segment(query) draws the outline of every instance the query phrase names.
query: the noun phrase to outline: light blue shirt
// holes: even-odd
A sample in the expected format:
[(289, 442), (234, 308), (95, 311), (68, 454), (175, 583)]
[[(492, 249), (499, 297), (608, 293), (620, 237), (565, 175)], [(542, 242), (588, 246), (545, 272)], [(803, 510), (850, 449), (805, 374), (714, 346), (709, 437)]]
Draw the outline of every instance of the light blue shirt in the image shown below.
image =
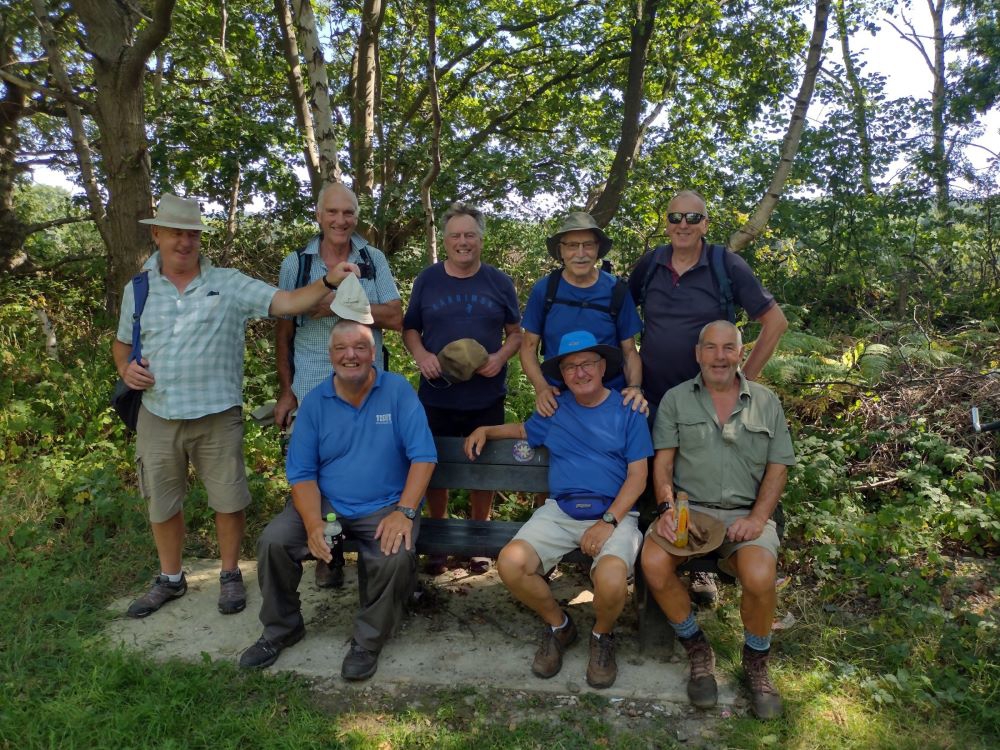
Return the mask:
[[(200, 273), (181, 293), (160, 271), (160, 256), (156, 251), (142, 267), (149, 272), (149, 295), (140, 321), (142, 354), (156, 383), (144, 392), (142, 401), (147, 410), (164, 419), (192, 419), (220, 412), (243, 403), (242, 390), (246, 324), (249, 319), (267, 317), (276, 288), (233, 269), (216, 268), (203, 254), (200, 258)], [(131, 345), (134, 302), (131, 279), (124, 290), (117, 333), (118, 340)]]
[[(294, 369), (292, 389), (300, 404), (308, 393), (332, 373), (328, 347), (329, 337), (333, 327), (340, 318), (336, 316), (311, 319), (307, 316), (299, 316), (294, 319), (296, 324), (294, 344)], [(351, 241), (351, 249), (347, 261), (360, 264), (363, 260), (360, 250), (367, 246), (369, 256), (375, 271), (375, 279), (360, 279), (361, 285), (371, 304), (384, 304), (401, 298), (384, 253), (366, 242), (359, 234), (353, 234)], [(298, 277), (300, 256), (294, 252), (285, 257), (281, 265), (279, 276), (279, 289), (293, 290)], [(319, 252), (321, 237), (315, 236), (306, 246), (303, 252), (313, 256), (308, 283), (317, 280), (326, 274), (328, 270)], [(373, 327), (377, 368), (382, 369), (383, 335), (381, 329)]]

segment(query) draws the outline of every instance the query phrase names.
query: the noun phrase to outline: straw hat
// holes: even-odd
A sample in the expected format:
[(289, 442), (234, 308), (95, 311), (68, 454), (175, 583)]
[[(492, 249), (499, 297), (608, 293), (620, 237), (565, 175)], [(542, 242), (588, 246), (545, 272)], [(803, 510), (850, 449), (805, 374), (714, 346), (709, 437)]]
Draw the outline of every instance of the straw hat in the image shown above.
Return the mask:
[(199, 204), (196, 200), (180, 198), (172, 194), (166, 193), (161, 196), (154, 218), (144, 219), (139, 220), (139, 223), (156, 226), (186, 230), (212, 232), (213, 228), (203, 223)]

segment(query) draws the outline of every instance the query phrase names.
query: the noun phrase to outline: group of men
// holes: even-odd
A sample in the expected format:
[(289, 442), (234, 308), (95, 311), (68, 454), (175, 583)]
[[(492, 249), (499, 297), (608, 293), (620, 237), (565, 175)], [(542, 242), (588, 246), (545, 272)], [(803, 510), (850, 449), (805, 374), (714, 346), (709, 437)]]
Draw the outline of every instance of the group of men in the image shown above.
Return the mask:
[[(304, 560), (316, 559), (319, 586), (343, 585), (343, 557), (324, 540), (324, 516), (332, 510), (358, 545), (359, 610), (341, 675), (357, 681), (375, 673), (381, 648), (397, 629), (414, 582), (422, 500), (434, 518), (447, 514), (447, 491), (426, 489), (436, 460), (434, 436), (464, 436), (470, 461), (490, 438), (516, 437), (550, 450), (549, 497), (498, 556), (497, 571), (514, 596), (547, 623), (531, 671), (544, 679), (560, 672), (564, 650), (577, 639), (576, 625), (553, 597), (544, 575), (575, 547), (593, 558), (594, 614), (586, 681), (599, 689), (616, 680), (614, 631), (638, 557), (650, 589), (690, 656), (689, 697), (698, 707), (715, 704), (714, 655), (694, 617), (688, 592), (675, 571), (690, 553), (715, 550), (741, 583), (745, 643), (743, 661), (755, 714), (765, 719), (781, 714), (781, 701), (767, 673), (779, 538), (772, 517), (794, 456), (782, 409), (775, 395), (754, 381), (788, 325), (779, 307), (740, 257), (706, 244), (708, 214), (702, 197), (684, 190), (667, 206), (669, 244), (644, 255), (626, 285), (599, 267), (613, 243), (587, 213), (570, 213), (546, 245), (562, 268), (534, 284), (522, 319), (511, 277), (481, 261), (486, 219), (478, 209), (458, 203), (442, 221), (446, 258), (418, 275), (406, 314), (384, 256), (357, 234), (358, 206), (354, 193), (339, 183), (323, 190), (316, 209), (321, 234), (282, 263), (280, 289), (212, 264), (198, 252), (203, 223), (197, 203), (164, 194), (151, 225), (157, 251), (145, 265), (150, 288), (141, 328), (143, 358), (129, 361), (134, 285), (126, 286), (114, 355), (119, 372), (128, 386), (144, 391), (136, 448), (140, 490), (147, 501), (161, 569), (151, 589), (130, 605), (129, 615), (143, 618), (187, 590), (180, 560), (184, 531), (182, 507), (189, 461), (204, 482), (216, 517), (221, 563), (219, 611), (239, 613), (247, 602), (237, 562), (249, 497), (242, 459), (242, 330), (248, 317), (277, 317), (279, 393), (274, 420), (291, 433), (286, 461), (291, 501), (264, 531), (257, 547), (263, 633), (240, 657), (241, 667), (266, 667), (305, 634), (298, 594)], [(523, 424), (504, 424), (506, 363), (517, 353), (536, 394), (536, 412)], [(381, 330), (399, 330), (422, 376), (418, 392), (384, 366)], [(690, 493), (693, 545), (676, 546), (674, 501), (678, 491)], [(746, 363), (739, 329), (731, 322), (736, 304), (762, 327)], [(659, 516), (642, 537), (636, 501), (649, 485)], [(470, 516), (487, 520), (493, 497), (473, 491)], [(486, 571), (490, 560), (468, 560), (472, 573)], [(432, 573), (444, 568), (445, 560), (431, 560)]]

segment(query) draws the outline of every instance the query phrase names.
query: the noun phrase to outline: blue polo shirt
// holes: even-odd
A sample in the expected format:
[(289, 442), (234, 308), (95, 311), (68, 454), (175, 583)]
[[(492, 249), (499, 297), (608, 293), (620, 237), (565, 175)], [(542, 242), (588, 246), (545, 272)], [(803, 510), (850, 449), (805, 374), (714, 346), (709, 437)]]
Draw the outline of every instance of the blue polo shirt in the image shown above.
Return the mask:
[(360, 407), (356, 408), (336, 395), (331, 376), (305, 396), (300, 405), (289, 446), (286, 469), (289, 484), (317, 480), (323, 500), (339, 515), (349, 518), (363, 517), (398, 502), (412, 463), (437, 463), (437, 454), (424, 411), (408, 381), (400, 375), (378, 371), (372, 389)]
[[(582, 307), (570, 304), (562, 304), (557, 300), (569, 300), (610, 307), (612, 294), (616, 281), (615, 276), (600, 270), (597, 281), (589, 287), (577, 287), (560, 278), (556, 293), (556, 299), (547, 316), (544, 315), (545, 298), (548, 282), (548, 275), (535, 283), (530, 293), (523, 315), (522, 328), (526, 331), (538, 335), (541, 331), (544, 317), (544, 345), (545, 359), (556, 354), (563, 334), (583, 330), (593, 333), (598, 343), (620, 348), (622, 341), (630, 340), (643, 329), (631, 293), (627, 293), (616, 321), (612, 320), (610, 313), (589, 307)], [(620, 374), (605, 383), (608, 387), (619, 390), (626, 385), (624, 374)], [(560, 381), (547, 377), (549, 383), (559, 385)]]
[(557, 397), (558, 407), (553, 416), (546, 418), (534, 412), (524, 425), (529, 444), (536, 447), (543, 445), (549, 449), (549, 496), (554, 497), (567, 494), (597, 494), (612, 499), (617, 496), (626, 477), (628, 464), (654, 455), (646, 416), (623, 405), (621, 393), (611, 390), (607, 398), (596, 407), (581, 406), (568, 390)]
[[(695, 348), (700, 330), (707, 324), (724, 317), (720, 308), (719, 293), (704, 242), (698, 263), (681, 275), (677, 275), (672, 266), (672, 246), (668, 245), (653, 275), (646, 293), (643, 316), (644, 330), (639, 350), (643, 369), (643, 384), (652, 414), (667, 390), (696, 376), (701, 371), (695, 359)], [(763, 287), (743, 258), (727, 250), (724, 255), (724, 261), (730, 280), (735, 304), (744, 309), (751, 319), (757, 319), (775, 303), (773, 296)], [(642, 257), (630, 276), (629, 285), (634, 299), (638, 301), (648, 266), (657, 250), (653, 250)]]

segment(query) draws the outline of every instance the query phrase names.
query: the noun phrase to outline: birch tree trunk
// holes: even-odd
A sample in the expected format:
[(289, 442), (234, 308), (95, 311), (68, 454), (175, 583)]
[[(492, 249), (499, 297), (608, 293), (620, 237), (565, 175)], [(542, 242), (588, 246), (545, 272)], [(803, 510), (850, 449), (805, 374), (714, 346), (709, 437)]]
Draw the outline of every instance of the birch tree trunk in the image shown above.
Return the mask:
[(440, 152), (440, 140), (441, 122), (439, 96), (437, 83), (436, 14), (436, 0), (427, 0), (428, 28), (428, 37), (427, 74), (431, 107), (432, 133), (430, 148), (430, 162), (427, 172), (421, 182), (421, 199), (424, 210), (429, 266), (434, 264), (438, 261), (436, 238), (437, 237), (431, 190), (440, 172), (441, 165)]
[(728, 248), (739, 253), (761, 234), (780, 198), (794, 161), (797, 152), (820, 66), (830, 7), (830, 0), (816, 0), (815, 18), (802, 82), (795, 103), (788, 128), (782, 141), (779, 160), (767, 190), (748, 221), (729, 238)]

